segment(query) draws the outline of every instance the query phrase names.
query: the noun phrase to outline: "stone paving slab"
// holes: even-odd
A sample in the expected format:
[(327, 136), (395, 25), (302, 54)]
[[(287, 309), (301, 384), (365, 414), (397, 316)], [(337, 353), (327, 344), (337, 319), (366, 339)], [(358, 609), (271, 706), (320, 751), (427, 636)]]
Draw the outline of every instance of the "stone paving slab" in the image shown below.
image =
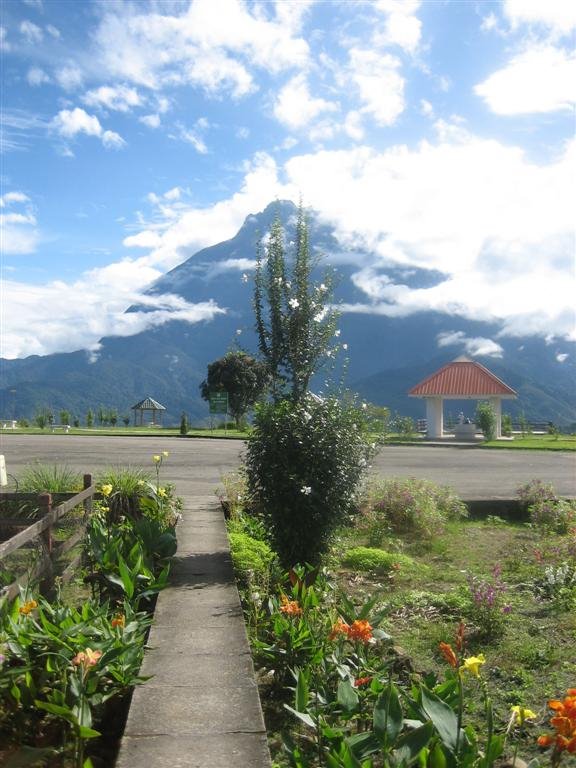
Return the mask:
[(271, 765), (266, 738), (263, 734), (247, 734), (238, 732), (214, 735), (179, 736), (125, 737), (124, 744), (126, 752), (132, 756), (131, 766), (153, 766), (159, 768), (247, 768)]
[(116, 768), (270, 768), (271, 764), (263, 718), (244, 621), (234, 577), (223, 515), (213, 498), (188, 499), (177, 530), (178, 548), (170, 578), (170, 586), (159, 595), (141, 673), (152, 678), (145, 684), (135, 689)]

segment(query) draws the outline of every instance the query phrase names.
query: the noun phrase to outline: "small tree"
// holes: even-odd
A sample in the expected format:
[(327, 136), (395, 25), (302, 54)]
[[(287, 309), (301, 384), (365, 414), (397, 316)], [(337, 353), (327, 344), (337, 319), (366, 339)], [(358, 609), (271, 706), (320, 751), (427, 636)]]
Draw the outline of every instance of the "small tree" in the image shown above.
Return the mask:
[(117, 423), (118, 419), (118, 414), (116, 410), (117, 409), (109, 409), (108, 414), (108, 420), (110, 424), (114, 427)]
[(48, 408), (41, 408), (37, 410), (34, 419), (34, 421), (37, 427), (44, 430), (46, 426), (51, 423), (50, 419), (51, 413)]
[(289, 276), (285, 258), (283, 226), (278, 218), (273, 223), (264, 259), (260, 247), (257, 253), (257, 263), (255, 279), (254, 306), (260, 353), (267, 364), (272, 378), (272, 392), (276, 403), (288, 395), (296, 404), (307, 392), (310, 379), (336, 352), (335, 338), (337, 314), (331, 307), (332, 283), (330, 276), (326, 275), (323, 282), (316, 284), (311, 280), (311, 273), (315, 263), (310, 256), (307, 220), (301, 203), (299, 210), (296, 232), (296, 250)]
[(86, 425), (88, 428), (92, 428), (94, 423), (94, 415), (92, 410), (88, 409), (86, 416)]
[(482, 431), (486, 440), (489, 441), (494, 440), (496, 435), (496, 415), (492, 406), (489, 402), (479, 402), (476, 410), (476, 414), (475, 418), (477, 423)]
[(125, 427), (128, 427), (130, 423), (130, 417), (129, 415), (125, 415), (122, 417), (122, 421), (123, 421)]
[(259, 361), (242, 351), (231, 351), (221, 358), (208, 365), (208, 378), (201, 383), (200, 388), (202, 398), (208, 401), (212, 391), (226, 391), (228, 395), (228, 402), (230, 414), (234, 417), (237, 429), (240, 429), (248, 409), (252, 407), (262, 395), (268, 385), (270, 376), (267, 365)]
[(65, 425), (70, 424), (71, 418), (70, 419), (70, 414), (68, 410), (61, 410), (59, 415), (60, 421), (61, 424)]
[(186, 435), (189, 429), (187, 416), (185, 412), (181, 413), (180, 429), (180, 433), (183, 437), (184, 436)]
[(75, 428), (79, 428), (80, 426), (80, 421), (79, 417), (75, 416), (73, 419), (73, 425)]
[(510, 414), (502, 414), (502, 435), (509, 437), (512, 435), (512, 418)]

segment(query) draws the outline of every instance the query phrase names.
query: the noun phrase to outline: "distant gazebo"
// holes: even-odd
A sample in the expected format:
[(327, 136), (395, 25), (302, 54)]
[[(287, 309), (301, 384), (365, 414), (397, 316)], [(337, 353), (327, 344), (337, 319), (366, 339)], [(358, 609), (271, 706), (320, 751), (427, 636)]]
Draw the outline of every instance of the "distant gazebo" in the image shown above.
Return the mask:
[[(496, 416), (496, 438), (502, 437), (502, 414), (501, 403), (502, 399), (516, 399), (517, 393), (482, 365), (465, 357), (461, 356), (425, 379), (409, 391), (408, 396), (423, 398), (426, 403), (427, 437), (438, 439), (443, 437), (443, 399), (456, 399), (487, 400), (492, 406)], [(474, 425), (462, 425), (471, 428), (469, 438), (474, 438)]]
[(166, 408), (150, 397), (148, 397), (131, 407), (134, 412), (134, 426), (143, 426), (145, 422), (145, 413), (151, 413), (150, 425), (153, 426), (160, 425), (162, 420), (162, 412), (166, 410)]

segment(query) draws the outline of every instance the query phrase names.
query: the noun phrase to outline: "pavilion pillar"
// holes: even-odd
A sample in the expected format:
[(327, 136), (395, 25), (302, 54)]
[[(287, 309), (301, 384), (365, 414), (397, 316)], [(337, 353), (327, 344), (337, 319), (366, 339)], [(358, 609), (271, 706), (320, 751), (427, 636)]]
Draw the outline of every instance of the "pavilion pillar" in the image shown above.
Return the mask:
[(429, 438), (441, 439), (443, 436), (443, 397), (425, 397), (426, 404), (427, 436)]
[(497, 440), (502, 437), (502, 418), (501, 397), (491, 397), (489, 401), (492, 407), (496, 417), (496, 432), (495, 436)]

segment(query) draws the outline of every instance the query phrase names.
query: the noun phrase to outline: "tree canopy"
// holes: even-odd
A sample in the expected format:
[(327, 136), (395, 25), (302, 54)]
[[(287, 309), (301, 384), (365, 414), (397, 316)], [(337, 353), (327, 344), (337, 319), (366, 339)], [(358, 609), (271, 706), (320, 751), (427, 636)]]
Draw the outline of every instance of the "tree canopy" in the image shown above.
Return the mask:
[(268, 366), (242, 351), (237, 350), (229, 352), (221, 358), (208, 365), (207, 378), (200, 384), (201, 397), (208, 402), (211, 392), (224, 391), (228, 392), (228, 401), (229, 411), (239, 428), (248, 411), (256, 402), (266, 389), (269, 383), (270, 376)]

